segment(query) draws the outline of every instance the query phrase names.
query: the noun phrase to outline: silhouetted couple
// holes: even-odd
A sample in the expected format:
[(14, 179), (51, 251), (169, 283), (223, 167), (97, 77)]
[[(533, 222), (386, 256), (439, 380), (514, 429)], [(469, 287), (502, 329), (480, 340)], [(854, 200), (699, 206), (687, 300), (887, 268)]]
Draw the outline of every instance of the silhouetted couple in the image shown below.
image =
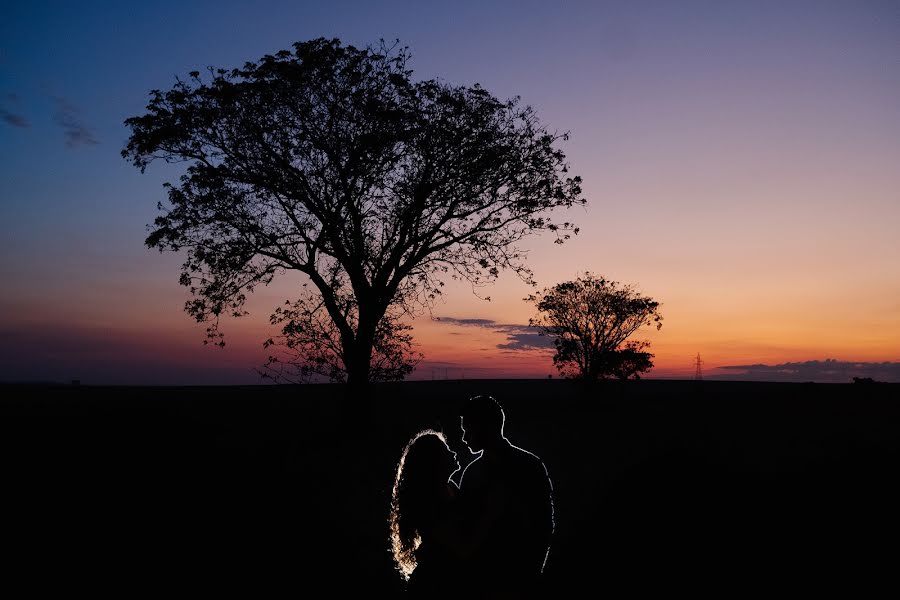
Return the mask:
[(432, 430), (421, 431), (408, 443), (401, 456), (394, 483), (390, 521), (394, 557), (401, 574), (408, 579), (408, 592), (416, 597), (447, 598), (524, 598), (536, 595), (548, 553), (554, 522), (551, 484), (543, 463), (537, 456), (511, 444), (503, 434), (505, 415), (500, 405), (491, 396), (478, 396), (469, 400), (462, 412), (463, 440), (472, 452), (481, 454), (465, 468), (459, 487), (450, 478), (460, 467), (443, 434)]

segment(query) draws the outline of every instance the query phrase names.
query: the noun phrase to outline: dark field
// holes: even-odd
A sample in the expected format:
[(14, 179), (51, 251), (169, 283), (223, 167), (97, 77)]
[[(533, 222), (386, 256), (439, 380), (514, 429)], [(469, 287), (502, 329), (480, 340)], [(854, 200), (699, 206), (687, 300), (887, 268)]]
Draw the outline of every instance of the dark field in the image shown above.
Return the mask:
[(680, 593), (726, 597), (742, 593), (793, 593), (841, 588), (856, 591), (894, 579), (898, 539), (896, 518), (900, 504), (900, 386), (648, 381), (604, 384), (588, 389), (567, 381), (424, 381), (377, 387), (365, 402), (341, 398), (341, 387), (117, 388), (77, 386), (1, 386), (0, 423), (7, 572), (27, 579), (34, 591), (50, 585), (68, 589), (210, 594), (246, 590), (258, 598), (279, 593), (331, 598), (360, 591), (384, 596), (403, 592), (388, 552), (386, 517), (395, 463), (408, 437), (421, 428), (442, 425), (460, 459), (471, 456), (460, 441), (457, 412), (465, 399), (480, 392), (494, 395), (506, 406), (508, 439), (543, 457), (556, 489), (557, 529), (546, 572), (546, 591), (552, 596), (605, 594)]

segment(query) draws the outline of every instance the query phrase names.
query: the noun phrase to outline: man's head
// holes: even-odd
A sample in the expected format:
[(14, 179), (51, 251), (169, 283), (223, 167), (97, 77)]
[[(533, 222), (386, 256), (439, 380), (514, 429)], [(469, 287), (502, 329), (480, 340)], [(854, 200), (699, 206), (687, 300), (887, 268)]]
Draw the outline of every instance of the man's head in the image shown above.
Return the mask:
[(503, 429), (505, 421), (505, 414), (499, 403), (492, 396), (476, 396), (468, 400), (462, 411), (461, 418), (461, 427), (463, 431), (463, 440), (472, 452), (478, 452), (503, 440)]

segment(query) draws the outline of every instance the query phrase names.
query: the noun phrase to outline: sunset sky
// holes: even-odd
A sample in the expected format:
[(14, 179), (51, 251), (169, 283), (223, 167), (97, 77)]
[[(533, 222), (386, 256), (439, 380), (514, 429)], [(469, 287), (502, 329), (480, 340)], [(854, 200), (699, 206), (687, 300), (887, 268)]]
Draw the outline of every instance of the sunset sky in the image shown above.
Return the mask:
[[(900, 8), (895, 1), (733, 2), (481, 2), (81, 2), (5, 2), (0, 12), (0, 381), (47, 380), (107, 384), (225, 384), (261, 382), (254, 370), (266, 360), (261, 342), (272, 334), (267, 317), (278, 304), (297, 295), (299, 279), (282, 280), (250, 298), (251, 316), (223, 323), (227, 346), (222, 350), (203, 346), (204, 330), (181, 310), (189, 294), (177, 283), (182, 257), (145, 248), (146, 228), (165, 196), (162, 184), (179, 176), (178, 167), (155, 163), (143, 175), (119, 156), (129, 134), (122, 120), (143, 113), (150, 89), (171, 87), (176, 76), (208, 66), (232, 67), (320, 35), (360, 46), (396, 38), (410, 48), (415, 79), (440, 78), (455, 84), (480, 84), (500, 99), (520, 95), (550, 129), (572, 133), (563, 146), (574, 174), (582, 175), (587, 206), (563, 215), (582, 227), (579, 237), (559, 247), (547, 235), (529, 240), (529, 263), (541, 288), (589, 271), (629, 284), (662, 302), (663, 328), (637, 336), (651, 341), (657, 364), (650, 377), (691, 377), (698, 352), (708, 376), (848, 381), (851, 367), (808, 361), (900, 362)], [(529, 287), (508, 272), (477, 297), (467, 285), (450, 283), (443, 301), (413, 321), (415, 338), (426, 357), (414, 378), (543, 377), (555, 372), (548, 352), (528, 349)], [(900, 381), (898, 365), (852, 367), (885, 380)]]

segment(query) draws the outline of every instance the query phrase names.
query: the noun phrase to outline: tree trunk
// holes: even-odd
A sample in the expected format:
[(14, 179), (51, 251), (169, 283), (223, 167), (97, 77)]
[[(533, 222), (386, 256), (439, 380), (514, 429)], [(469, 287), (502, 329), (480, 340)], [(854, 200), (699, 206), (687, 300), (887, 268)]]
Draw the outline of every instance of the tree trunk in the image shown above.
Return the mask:
[(368, 344), (368, 350), (361, 348), (361, 344), (356, 343), (351, 355), (353, 357), (346, 363), (347, 373), (347, 382), (350, 387), (356, 388), (369, 383), (370, 375), (370, 371), (371, 353), (372, 345)]
[(359, 319), (357, 333), (353, 342), (353, 346), (347, 354), (348, 358), (346, 363), (347, 375), (347, 382), (352, 389), (362, 389), (370, 382), (371, 374), (371, 364), (375, 333), (377, 322), (373, 323), (366, 315), (361, 314)]
[(348, 384), (355, 389), (365, 388), (371, 381), (371, 365), (377, 328), (386, 311), (387, 307), (356, 291), (359, 307), (357, 329), (352, 350), (348, 354), (350, 358), (346, 365), (348, 378)]

